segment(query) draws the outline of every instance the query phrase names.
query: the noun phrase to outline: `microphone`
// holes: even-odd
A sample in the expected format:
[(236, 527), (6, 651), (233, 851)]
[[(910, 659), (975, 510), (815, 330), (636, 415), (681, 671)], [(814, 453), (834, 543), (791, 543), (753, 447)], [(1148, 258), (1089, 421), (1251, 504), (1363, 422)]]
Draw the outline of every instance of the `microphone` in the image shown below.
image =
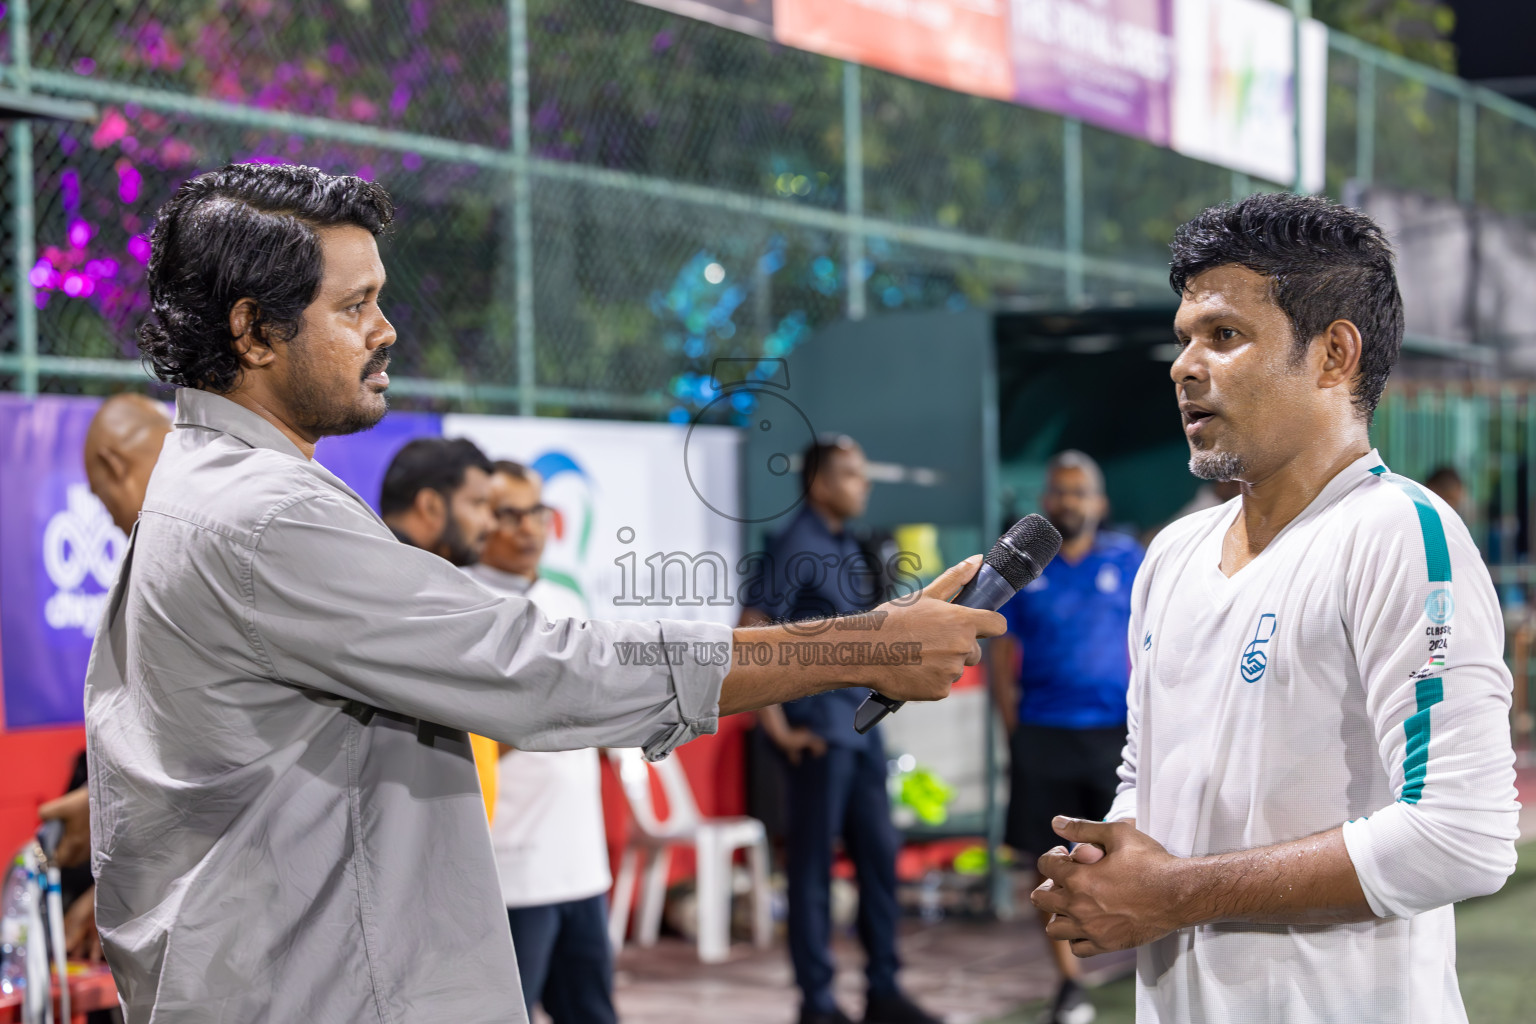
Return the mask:
[[(997, 610), (1018, 592), (1035, 580), (1060, 549), (1062, 538), (1054, 526), (1041, 515), (1032, 514), (1020, 520), (997, 540), (978, 572), (957, 594), (952, 602), (965, 607)], [(872, 691), (855, 713), (855, 730), (864, 735), (885, 717), (899, 709), (905, 703)]]

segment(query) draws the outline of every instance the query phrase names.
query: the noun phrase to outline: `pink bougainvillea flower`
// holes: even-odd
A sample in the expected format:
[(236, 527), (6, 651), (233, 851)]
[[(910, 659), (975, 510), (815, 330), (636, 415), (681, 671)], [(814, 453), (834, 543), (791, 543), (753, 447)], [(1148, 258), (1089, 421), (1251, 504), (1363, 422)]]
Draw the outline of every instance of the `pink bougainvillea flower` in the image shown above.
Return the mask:
[(129, 133), (130, 127), (129, 123), (117, 109), (108, 107), (102, 114), (91, 139), (92, 146), (97, 149), (103, 149), (116, 143)]

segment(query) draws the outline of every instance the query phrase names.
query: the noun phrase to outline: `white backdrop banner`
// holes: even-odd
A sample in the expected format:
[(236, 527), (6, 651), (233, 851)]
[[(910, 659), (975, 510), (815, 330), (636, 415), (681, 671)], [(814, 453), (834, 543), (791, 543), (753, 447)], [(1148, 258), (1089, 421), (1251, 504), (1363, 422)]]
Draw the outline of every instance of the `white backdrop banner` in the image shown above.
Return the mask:
[[(738, 494), (740, 431), (729, 428), (650, 423), (449, 414), (443, 417), (443, 436), (470, 438), (492, 459), (509, 459), (533, 467), (544, 477), (544, 501), (556, 511), (540, 571), (559, 582), (576, 584), (596, 619), (705, 619), (734, 625), (739, 617), (737, 568), (741, 557), (741, 524), (729, 517), (738, 511), (739, 501), (723, 507), (729, 496)], [(696, 494), (695, 484), (723, 514), (711, 510)]]
[[(1290, 185), (1295, 179), (1294, 78), (1293, 16), (1290, 11), (1266, 0), (1174, 0), (1175, 65), (1173, 91), (1172, 148), (1190, 157), (1226, 166), (1274, 182)], [(1319, 21), (1309, 20), (1302, 24), (1302, 174), (1307, 191), (1321, 191), (1324, 185), (1327, 30)]]

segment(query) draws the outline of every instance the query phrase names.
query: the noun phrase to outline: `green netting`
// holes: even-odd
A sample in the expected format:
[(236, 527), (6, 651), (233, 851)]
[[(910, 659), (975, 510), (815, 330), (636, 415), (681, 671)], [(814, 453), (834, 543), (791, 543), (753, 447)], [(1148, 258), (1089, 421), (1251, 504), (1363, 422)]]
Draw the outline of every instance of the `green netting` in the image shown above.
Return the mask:
[(810, 330), (840, 316), (846, 267), (842, 243), (831, 234), (703, 206), (577, 183), (536, 180), (533, 192), (538, 380), (541, 386), (658, 395), (685, 406), (697, 403), (715, 357), (781, 356), (801, 342)]
[[(57, 357), (134, 360), (133, 331), (143, 314), (143, 239), (155, 208), (184, 177), (235, 158), (301, 161), (381, 179), (400, 201), (400, 224), (382, 246), (391, 281), (384, 302), (400, 333), (394, 371), (404, 403), (509, 411), (529, 384), (538, 410), (673, 416), (700, 406), (701, 382), (716, 355), (778, 355), (840, 316), (912, 309), (991, 307), (1026, 310), (1169, 304), (1163, 272), (1173, 228), (1208, 204), (1272, 185), (1089, 126), (1080, 129), (1081, 180), (1067, 182), (1069, 126), (1056, 116), (863, 69), (622, 0), (31, 0), (30, 51), (40, 92), (96, 100), (103, 115), (93, 126), (38, 124), (34, 149), (40, 387), (121, 386), (114, 363), (66, 367)], [(1458, 193), (1461, 94), (1449, 82), (1336, 36), (1329, 53), (1327, 188), (1338, 196), (1365, 172), (1375, 184), (1447, 197)], [(1478, 202), (1503, 213), (1536, 214), (1536, 127), (1485, 105), (1478, 112), (1473, 179)], [(16, 225), (8, 159), (0, 159), (0, 389), (24, 385), (15, 305)], [(514, 90), (513, 16), (525, 11), (526, 95)], [(531, 162), (513, 160), (513, 107), (523, 104)], [(1362, 82), (1375, 84), (1368, 124), (1359, 122)], [(0, 64), (15, 21), (0, 13)], [(235, 105), (228, 115), (196, 105), (209, 99)], [(530, 225), (520, 263), (517, 224)], [(1080, 237), (1085, 262), (1065, 251)]]
[(38, 125), (35, 166), (38, 310), (39, 353), (96, 358), (135, 358), (134, 330), (147, 311), (143, 278), (153, 211), (187, 177), (233, 160), (282, 159), (314, 165), (333, 173), (359, 173), (386, 181), (398, 205), (397, 221), (380, 245), (390, 278), (382, 301), (400, 336), (393, 355), (399, 375), (502, 383), (514, 380), (512, 292), (498, 280), (500, 259), (509, 240), (502, 199), (509, 191), (506, 177), (484, 169), (429, 160), (413, 154), (343, 145), (306, 136), (285, 136), (141, 110), (110, 109), (96, 126), (53, 123)]
[(31, 0), (32, 63), (37, 69), (190, 94), (277, 111), (325, 117), (503, 146), (510, 137), (509, 52), (505, 0), (132, 0)]
[(1083, 133), (1084, 251), (1156, 267), (1167, 265), (1169, 241), (1175, 228), (1207, 206), (1229, 199), (1234, 191), (1232, 172), (1115, 134), (1085, 127)]
[(1328, 193), (1335, 196), (1343, 196), (1350, 181), (1359, 181), (1360, 155), (1358, 146), (1359, 118), (1359, 91), (1361, 87), (1361, 62), (1353, 55), (1335, 52), (1329, 54), (1326, 100), (1325, 187)]
[[(16, 350), (16, 263), (14, 220), (11, 206), (12, 186), (12, 146), (10, 133), (0, 129), (0, 353), (10, 353)], [(0, 384), (0, 391), (6, 387)]]
[(874, 216), (1032, 245), (1062, 248), (1064, 241), (1063, 119), (1038, 111), (961, 94), (880, 72), (861, 71), (865, 211)]
[(1536, 215), (1536, 127), (1515, 120), (1499, 112), (1485, 109), (1479, 112), (1477, 129), (1476, 196), (1479, 204), (1502, 213), (1522, 215)]
[(1458, 156), (1458, 116), (1459, 98), (1433, 86), (1379, 67), (1376, 71), (1376, 99), (1373, 183), (1443, 197), (1456, 196)]
[(533, 0), (528, 13), (530, 146), (539, 157), (616, 169), (826, 208), (840, 208), (844, 203), (842, 63), (623, 0)]
[(922, 246), (892, 242), (875, 235), (867, 243), (866, 307), (871, 315), (906, 310), (989, 308), (1028, 310), (1061, 308), (1066, 304), (1065, 277), (1062, 269), (1015, 262), (1006, 259), (935, 250)]

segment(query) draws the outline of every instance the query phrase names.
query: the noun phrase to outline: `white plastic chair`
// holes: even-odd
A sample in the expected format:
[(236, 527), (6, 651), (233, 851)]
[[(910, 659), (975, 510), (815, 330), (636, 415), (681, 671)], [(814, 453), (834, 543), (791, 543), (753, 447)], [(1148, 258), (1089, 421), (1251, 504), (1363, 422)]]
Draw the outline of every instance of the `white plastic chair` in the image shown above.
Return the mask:
[[(731, 859), (738, 848), (747, 850), (753, 905), (753, 941), (756, 948), (767, 948), (771, 942), (772, 922), (768, 872), (769, 849), (764, 823), (751, 817), (702, 818), (685, 774), (675, 757), (656, 763), (647, 762), (638, 748), (610, 749), (608, 755), (618, 775), (635, 824), (622, 858), (608, 924), (614, 952), (621, 950), (637, 884), (640, 890), (635, 937), (640, 947), (654, 946), (659, 933), (673, 846), (691, 846), (695, 849), (699, 959), (705, 963), (724, 962), (729, 956), (732, 889)], [(651, 772), (660, 777), (669, 812), (665, 822), (659, 819), (652, 799)]]

